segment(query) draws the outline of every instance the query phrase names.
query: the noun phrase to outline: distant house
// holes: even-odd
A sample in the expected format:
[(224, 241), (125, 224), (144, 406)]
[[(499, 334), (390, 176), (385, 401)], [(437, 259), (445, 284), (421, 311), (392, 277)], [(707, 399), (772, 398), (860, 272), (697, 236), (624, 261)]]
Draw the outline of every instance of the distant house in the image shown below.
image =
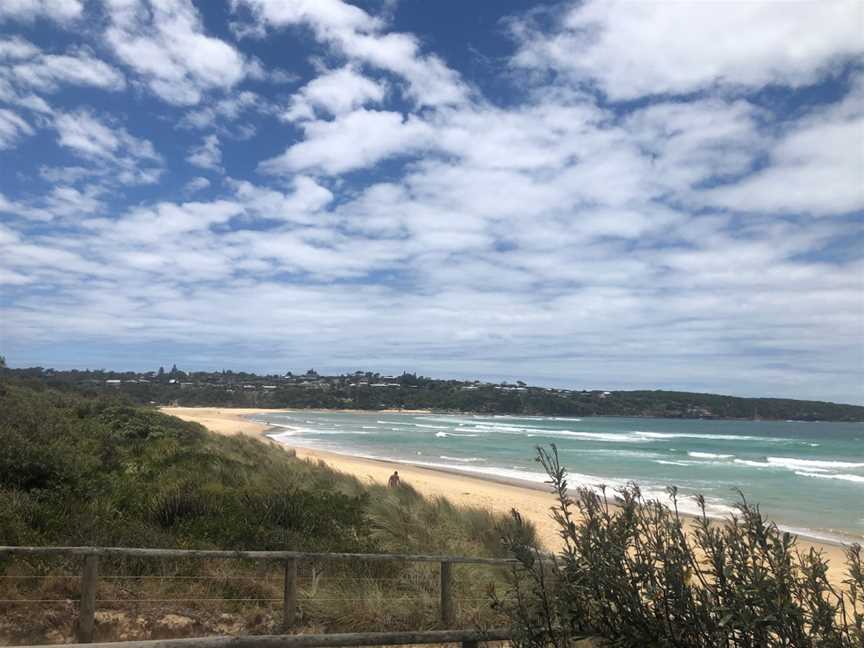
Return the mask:
[(265, 390), (274, 390), (278, 387), (275, 385), (264, 385), (261, 387)]
[(122, 380), (116, 379), (110, 379), (105, 381), (106, 385), (114, 387), (118, 387), (122, 384)]

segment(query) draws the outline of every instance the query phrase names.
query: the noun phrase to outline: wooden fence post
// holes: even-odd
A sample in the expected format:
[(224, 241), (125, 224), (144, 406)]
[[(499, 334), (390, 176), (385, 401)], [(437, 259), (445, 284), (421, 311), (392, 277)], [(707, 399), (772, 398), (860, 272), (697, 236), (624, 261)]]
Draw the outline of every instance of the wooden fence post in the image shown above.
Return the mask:
[(76, 631), (76, 635), (78, 643), (92, 643), (94, 636), (96, 600), (98, 573), (98, 555), (89, 554), (85, 556), (80, 588), (80, 601), (79, 614)]
[(455, 620), (455, 611), (453, 601), (452, 563), (443, 560), (440, 564), (440, 614), (442, 623), (448, 628), (454, 624)]
[(297, 607), (297, 563), (296, 559), (289, 559), (285, 561), (284, 578), (283, 607), (283, 618), (282, 629), (287, 632), (295, 623)]

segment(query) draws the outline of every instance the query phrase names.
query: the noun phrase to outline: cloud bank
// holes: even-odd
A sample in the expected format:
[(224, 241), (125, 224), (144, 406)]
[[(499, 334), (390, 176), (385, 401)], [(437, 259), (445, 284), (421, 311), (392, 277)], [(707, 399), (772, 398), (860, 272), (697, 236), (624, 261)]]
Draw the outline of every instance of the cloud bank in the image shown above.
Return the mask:
[[(18, 2), (1, 10), (0, 156), (17, 171), (0, 182), (0, 347), (14, 364), (137, 366), (174, 362), (191, 367), (417, 370), (434, 375), (483, 376), (589, 388), (653, 387), (864, 402), (864, 264), (861, 245), (864, 204), (864, 83), (860, 2), (639, 3), (581, 2), (498, 17), (495, 32), (510, 35), (505, 54), (493, 56), (496, 91), (483, 85), (460, 52), (400, 27), (400, 14), (376, 15), (341, 0), (235, 0), (227, 11), (207, 11), (184, 0), (112, 0), (99, 4)], [(38, 23), (80, 42), (58, 51), (31, 32)], [(90, 17), (102, 28), (78, 36), (74, 24)]]

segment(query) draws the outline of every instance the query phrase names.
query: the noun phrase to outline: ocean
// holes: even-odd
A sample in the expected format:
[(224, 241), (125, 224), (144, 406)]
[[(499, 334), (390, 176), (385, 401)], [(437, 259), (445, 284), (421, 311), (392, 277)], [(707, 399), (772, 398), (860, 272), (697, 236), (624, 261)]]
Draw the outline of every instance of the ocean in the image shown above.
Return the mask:
[(556, 444), (562, 463), (569, 469), (571, 485), (619, 487), (631, 480), (639, 484), (646, 495), (666, 500), (665, 489), (672, 484), (679, 488), (681, 510), (692, 513), (698, 510), (691, 496), (699, 492), (705, 496), (710, 516), (721, 517), (731, 512), (739, 488), (751, 503), (758, 503), (763, 513), (786, 530), (818, 540), (845, 542), (864, 540), (864, 425), (846, 423), (656, 419), (607, 417), (585, 418), (390, 413), (297, 411), (289, 413), (261, 413), (250, 418), (272, 425), (269, 436), (284, 444), (452, 470), (492, 478), (502, 478), (537, 484), (547, 479), (535, 459), (537, 445)]

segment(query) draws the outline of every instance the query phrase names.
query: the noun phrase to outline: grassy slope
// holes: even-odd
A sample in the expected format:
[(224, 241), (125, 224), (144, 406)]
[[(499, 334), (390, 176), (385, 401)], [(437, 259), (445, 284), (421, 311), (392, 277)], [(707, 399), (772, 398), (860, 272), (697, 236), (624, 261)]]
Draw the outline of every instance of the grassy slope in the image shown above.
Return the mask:
[[(394, 490), (360, 484), (355, 478), (296, 459), (283, 450), (250, 438), (213, 436), (200, 426), (116, 400), (88, 397), (6, 382), (0, 384), (0, 544), (27, 545), (55, 544), (206, 548), (296, 549), (300, 550), (505, 555), (497, 525), (507, 523), (483, 511), (456, 509), (445, 500), (427, 501), (409, 487)], [(434, 623), (435, 574), (432, 566), (351, 566), (322, 565), (305, 567), (304, 593), (340, 601), (308, 601), (304, 606), (305, 622), (335, 628), (427, 626)], [(278, 598), (277, 571), (264, 574), (270, 581), (238, 579), (230, 574), (262, 574), (260, 566), (124, 561), (103, 568), (131, 575), (207, 576), (217, 586), (207, 596)], [(0, 562), (0, 572), (35, 574), (78, 571), (75, 564), (22, 563)], [(38, 595), (44, 581), (4, 580), (5, 598)], [(463, 568), (464, 597), (479, 597), (475, 586), (485, 579), (498, 577)], [(75, 597), (75, 579), (53, 584), (58, 597)], [(483, 615), (484, 603), (463, 604), (463, 620)], [(171, 581), (175, 594), (201, 596), (201, 590)], [(116, 589), (109, 581), (101, 598), (136, 596)], [(271, 613), (258, 623), (261, 631), (272, 630), (279, 613)]]

